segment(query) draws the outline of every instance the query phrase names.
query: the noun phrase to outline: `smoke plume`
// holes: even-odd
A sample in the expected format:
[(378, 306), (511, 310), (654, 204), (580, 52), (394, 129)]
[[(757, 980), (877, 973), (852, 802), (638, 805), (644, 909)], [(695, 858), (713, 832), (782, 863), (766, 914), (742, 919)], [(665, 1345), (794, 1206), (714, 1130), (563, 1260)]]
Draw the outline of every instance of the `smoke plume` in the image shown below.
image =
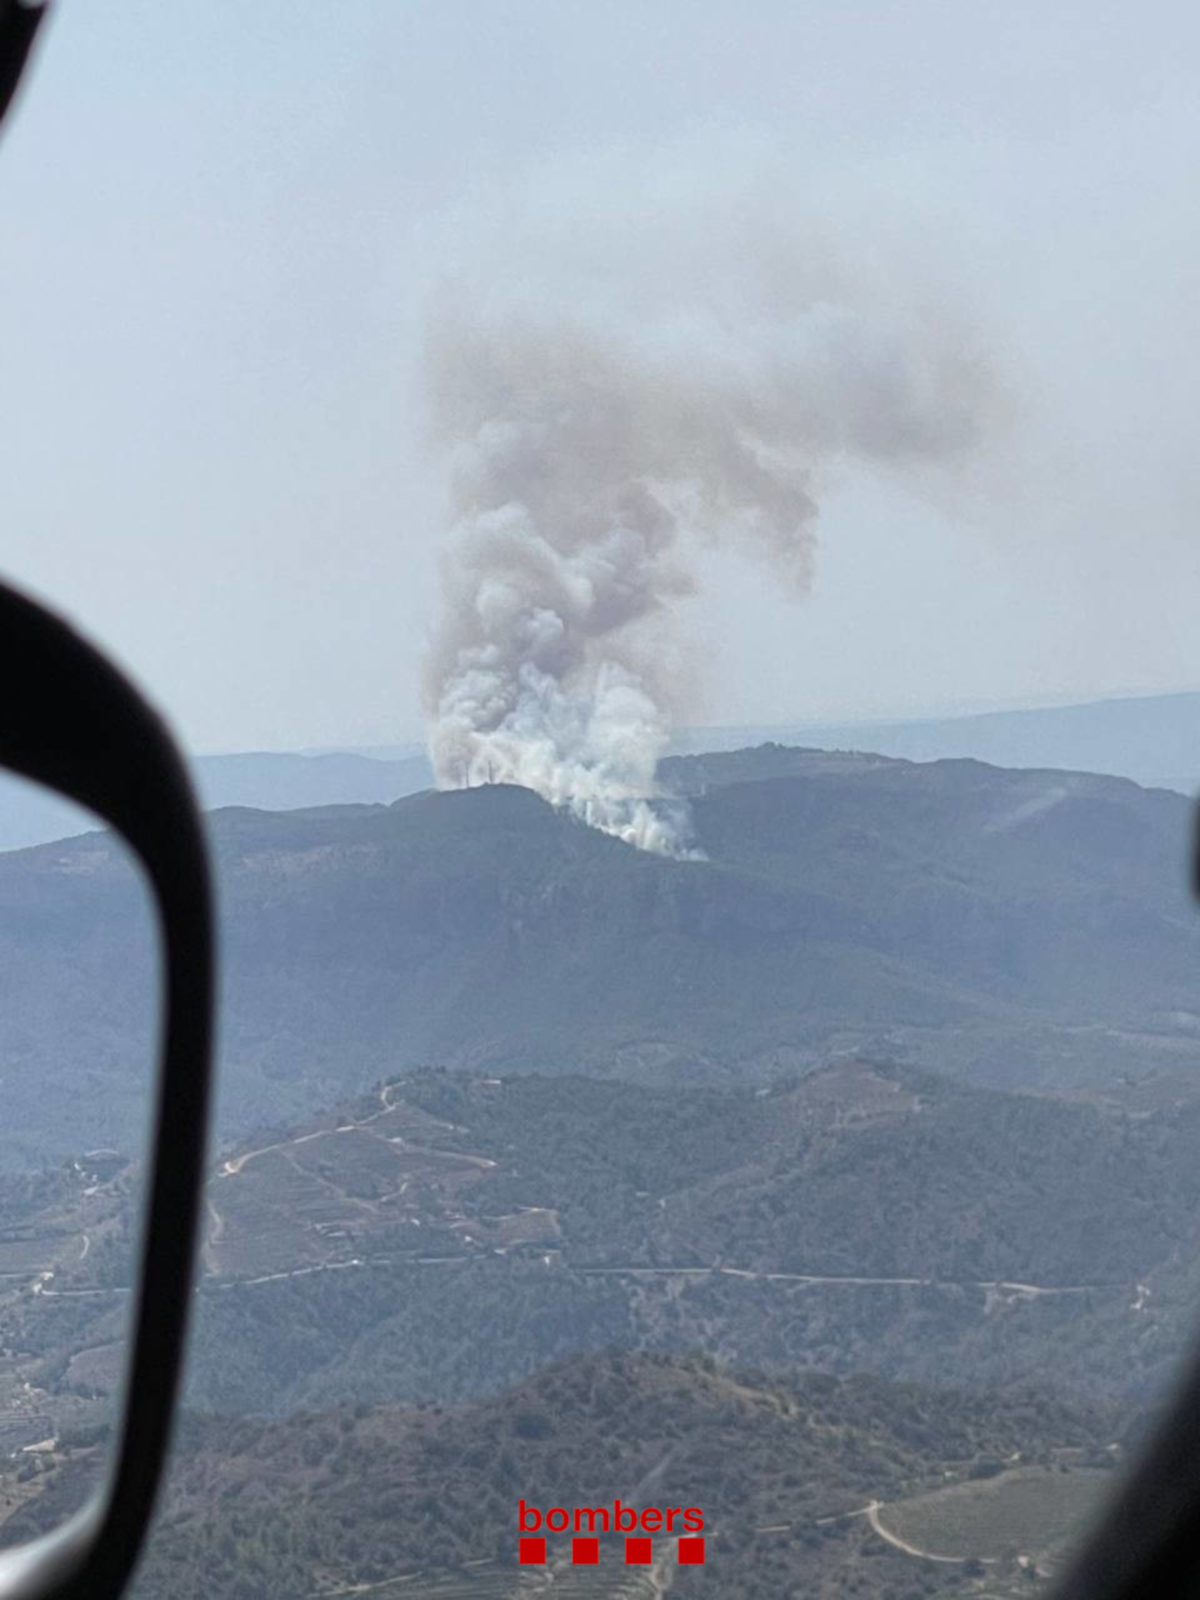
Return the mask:
[(426, 665), (432, 761), (442, 788), (498, 782), (524, 785), (593, 826), (648, 850), (685, 855), (691, 848), (687, 808), (659, 792), (655, 769), (689, 696), (670, 643), (676, 617), (696, 588), (696, 555), (709, 542), (764, 559), (792, 593), (802, 597), (812, 576), (819, 493), (830, 474), (859, 464), (906, 472), (959, 458), (975, 443), (986, 407), (987, 376), (927, 295), (899, 293), (888, 275), (849, 271), (827, 246), (781, 241), (776, 229), (752, 227), (742, 215), (735, 233), (704, 254), (704, 230), (689, 235), (705, 266), (677, 272), (652, 292), (596, 292), (586, 279), (557, 290), (445, 288), (429, 317), (425, 372), (434, 436), (448, 463), (450, 522), (443, 563), (444, 606)]

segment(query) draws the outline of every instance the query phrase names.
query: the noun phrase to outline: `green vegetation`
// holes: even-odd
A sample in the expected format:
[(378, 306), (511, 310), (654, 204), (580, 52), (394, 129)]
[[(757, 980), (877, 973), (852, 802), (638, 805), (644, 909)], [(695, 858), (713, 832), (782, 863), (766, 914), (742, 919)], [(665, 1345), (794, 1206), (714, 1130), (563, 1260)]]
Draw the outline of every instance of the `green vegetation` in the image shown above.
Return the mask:
[(406, 1080), (397, 1095), (455, 1127), (438, 1138), (443, 1145), (480, 1152), (499, 1164), (468, 1196), (473, 1213), (498, 1212), (522, 1204), (553, 1208), (560, 1217), (568, 1259), (575, 1265), (712, 1263), (782, 1272), (910, 1277), (953, 1282), (1005, 1279), (1064, 1286), (1126, 1284), (1183, 1239), (1200, 1209), (1200, 1116), (1196, 1111), (1140, 1120), (1026, 1096), (971, 1090), (888, 1062), (845, 1060), (833, 1068), (766, 1092), (657, 1090), (571, 1079), (514, 1078), (500, 1085), (431, 1072)]
[[(569, 1352), (605, 1345), (673, 1350), (702, 1346), (771, 1369), (871, 1370), (929, 1381), (1050, 1384), (1138, 1407), (1155, 1395), (1179, 1354), (1198, 1294), (1179, 1264), (1200, 1199), (1195, 1112), (1142, 1118), (959, 1087), (892, 1065), (849, 1061), (770, 1092), (638, 1088), (579, 1079), (471, 1079), (448, 1073), (420, 1073), (327, 1119), (329, 1127), (354, 1119), (388, 1145), (395, 1189), (417, 1168), (424, 1174), (402, 1199), (417, 1225), (400, 1238), (401, 1201), (380, 1206), (393, 1233), (390, 1257), (360, 1199), (341, 1211), (337, 1238), (295, 1232), (309, 1202), (328, 1219), (331, 1187), (358, 1157), (347, 1135), (312, 1140), (258, 1158), (212, 1187), (223, 1228), (213, 1259), (236, 1277), (247, 1230), (261, 1256), (300, 1275), (201, 1295), (191, 1391), (201, 1404), (272, 1410), (348, 1397), (460, 1399), (487, 1392)], [(362, 1267), (323, 1274), (305, 1270), (317, 1250)], [(485, 1165), (429, 1168), (428, 1147)], [(320, 1163), (308, 1189), (297, 1188), (297, 1172)]]
[[(181, 1435), (168, 1496), (138, 1586), (138, 1600), (221, 1600), (242, 1595), (277, 1600), (418, 1572), (452, 1574), (464, 1599), (514, 1592), (517, 1497), (536, 1504), (599, 1505), (620, 1497), (657, 1505), (699, 1505), (705, 1513), (709, 1560), (703, 1570), (677, 1569), (675, 1587), (681, 1594), (772, 1596), (838, 1583), (867, 1600), (951, 1592), (957, 1575), (891, 1550), (854, 1511), (871, 1499), (905, 1496), (1017, 1449), (1050, 1457), (1100, 1448), (1104, 1430), (1097, 1419), (1050, 1402), (931, 1391), (869, 1379), (776, 1381), (719, 1369), (712, 1361), (609, 1355), (581, 1358), (551, 1367), (498, 1398), (455, 1408), (346, 1408), (277, 1421), (190, 1417)], [(624, 1580), (619, 1538), (602, 1540), (610, 1573)], [(574, 1592), (599, 1595), (587, 1576)], [(473, 1561), (496, 1566), (499, 1575), (468, 1566)]]
[[(1190, 1223), (1200, 1205), (1196, 1110), (1140, 1116), (956, 1086), (895, 1064), (851, 1060), (771, 1090), (673, 1090), (569, 1078), (491, 1079), (425, 1071), (314, 1120), (243, 1145), (212, 1176), (188, 1385), (193, 1405), (276, 1414), (348, 1401), (449, 1403), (493, 1393), (555, 1360), (602, 1347), (678, 1352), (699, 1347), (768, 1370), (868, 1371), (924, 1381), (1042, 1386), (1120, 1406), (1128, 1417), (1155, 1400), (1180, 1353), (1200, 1294)], [(6, 1236), (19, 1241), (23, 1271), (0, 1286), (0, 1421), (18, 1446), (54, 1431), (46, 1416), (74, 1425), (107, 1417), (119, 1364), (137, 1174), (96, 1175), (73, 1166), (15, 1185)]]

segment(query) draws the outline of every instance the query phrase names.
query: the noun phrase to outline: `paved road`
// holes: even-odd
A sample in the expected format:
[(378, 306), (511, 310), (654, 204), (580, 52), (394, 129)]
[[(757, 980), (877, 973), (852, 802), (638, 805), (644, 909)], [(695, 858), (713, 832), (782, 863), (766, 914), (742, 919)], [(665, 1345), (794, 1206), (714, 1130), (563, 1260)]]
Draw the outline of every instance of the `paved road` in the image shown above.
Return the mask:
[[(1017, 1294), (1029, 1298), (1074, 1295), (1115, 1286), (1103, 1284), (1073, 1285), (1047, 1285), (985, 1280), (964, 1282), (914, 1278), (793, 1274), (724, 1267), (725, 1266), (643, 1266), (588, 1267), (572, 1269), (586, 1276), (607, 1275), (646, 1278), (698, 1278), (729, 1277), (743, 1280), (793, 1283), (816, 1286), (900, 1286), (946, 1288), (970, 1287)], [(493, 1258), (487, 1254), (434, 1257), (376, 1257), (314, 1263), (245, 1278), (211, 1278), (203, 1287), (218, 1290), (253, 1286), (329, 1272), (389, 1266), (403, 1262), (422, 1267), (460, 1266)], [(49, 1297), (80, 1298), (129, 1293), (128, 1287), (57, 1289), (48, 1287), (54, 1272), (44, 1272), (32, 1283), (33, 1294)]]

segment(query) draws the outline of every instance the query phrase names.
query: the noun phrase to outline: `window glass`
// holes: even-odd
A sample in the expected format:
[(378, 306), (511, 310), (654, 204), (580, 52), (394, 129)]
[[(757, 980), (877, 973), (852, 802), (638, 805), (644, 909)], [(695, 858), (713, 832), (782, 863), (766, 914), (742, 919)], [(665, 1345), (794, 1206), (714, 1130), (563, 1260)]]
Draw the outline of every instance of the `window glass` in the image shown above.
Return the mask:
[[(1200, 734), (1197, 581), (1194, 16), (1178, 7), (760, 4), (424, 0), (297, 11), (274, 0), (226, 14), (194, 4), (68, 7), (52, 18), (0, 154), (4, 574), (66, 610), (144, 684), (181, 734), (209, 820), (221, 913), (220, 1073), (185, 1401), (159, 1518), (134, 1590), (141, 1600), (353, 1595), (811, 1595), (879, 1600), (1044, 1594), (1152, 1425), (1200, 1312), (1200, 929), (1187, 878)], [(153, 1035), (152, 926), (108, 839), (14, 786), (0, 809), (0, 1539), (61, 1514), (99, 1463), (117, 1393)]]

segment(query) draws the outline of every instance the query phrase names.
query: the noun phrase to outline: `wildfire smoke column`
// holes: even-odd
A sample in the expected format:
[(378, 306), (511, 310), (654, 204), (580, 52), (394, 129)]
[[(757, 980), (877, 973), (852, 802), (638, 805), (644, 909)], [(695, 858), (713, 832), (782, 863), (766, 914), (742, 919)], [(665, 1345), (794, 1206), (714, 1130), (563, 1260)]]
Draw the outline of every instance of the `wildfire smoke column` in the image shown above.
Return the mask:
[(687, 295), (651, 316), (444, 293), (429, 318), (425, 374), (434, 438), (448, 462), (450, 524), (443, 555), (443, 607), (426, 665), (431, 757), (442, 788), (500, 782), (525, 786), (589, 824), (644, 849), (683, 855), (692, 849), (687, 808), (659, 792), (655, 770), (686, 699), (668, 647), (676, 615), (696, 588), (696, 553), (708, 541), (767, 558), (792, 595), (804, 595), (813, 567), (818, 488), (826, 471), (860, 462), (900, 467), (949, 461), (971, 449), (980, 431), (989, 389), (985, 371), (936, 320), (888, 302), (872, 308), (857, 285), (845, 300), (740, 293), (732, 316), (727, 296)]

